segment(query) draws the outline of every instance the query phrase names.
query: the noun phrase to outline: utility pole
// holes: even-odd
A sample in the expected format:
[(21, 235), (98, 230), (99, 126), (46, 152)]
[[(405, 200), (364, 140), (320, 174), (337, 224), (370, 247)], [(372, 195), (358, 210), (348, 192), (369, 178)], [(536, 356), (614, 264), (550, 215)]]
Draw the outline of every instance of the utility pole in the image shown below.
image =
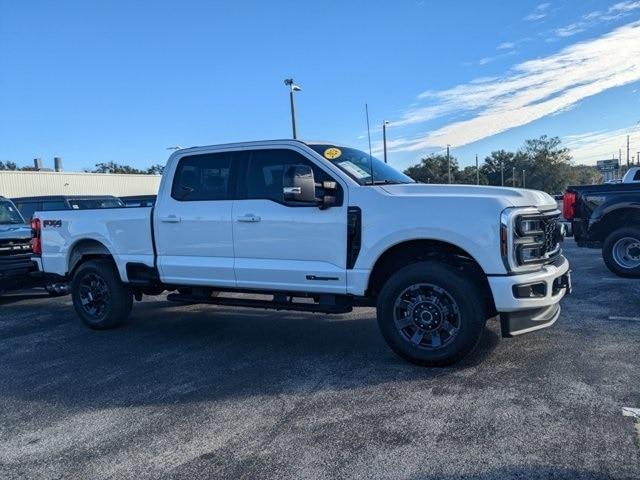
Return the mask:
[(638, 151), (636, 155), (636, 160), (638, 165), (640, 165), (640, 151)]
[(384, 163), (388, 163), (387, 152), (387, 143), (386, 130), (386, 126), (390, 123), (384, 119), (383, 124), (383, 141), (384, 159)]
[(302, 91), (300, 87), (294, 83), (294, 78), (289, 78), (284, 80), (284, 84), (289, 87), (290, 92), (290, 101), (291, 117), (292, 125), (293, 139), (297, 139), (296, 118), (295, 109), (294, 92)]
[(515, 165), (512, 169), (512, 185), (514, 188), (516, 184), (515, 183), (515, 172), (516, 168)]
[(478, 154), (475, 155), (476, 165), (476, 184), (479, 185), (479, 171), (478, 158)]
[(450, 152), (450, 146), (451, 145), (447, 144), (447, 153), (448, 171), (448, 183), (451, 184), (452, 182), (451, 175), (451, 171)]
[(522, 188), (526, 188), (525, 175), (525, 169), (523, 169), (522, 172)]
[(504, 186), (504, 169), (503, 162), (501, 159), (500, 163), (501, 179), (501, 186)]
[(629, 147), (630, 149), (629, 140), (629, 135), (627, 135), (627, 158), (626, 156), (627, 164), (627, 168), (629, 168), (629, 164), (630, 159), (629, 154), (630, 154)]

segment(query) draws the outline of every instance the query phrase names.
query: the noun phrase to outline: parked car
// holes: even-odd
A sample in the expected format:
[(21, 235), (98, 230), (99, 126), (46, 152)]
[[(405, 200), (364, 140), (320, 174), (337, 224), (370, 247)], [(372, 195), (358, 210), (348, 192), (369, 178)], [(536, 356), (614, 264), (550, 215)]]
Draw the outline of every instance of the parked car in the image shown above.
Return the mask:
[(640, 167), (630, 167), (625, 174), (622, 179), (622, 183), (640, 183)]
[(156, 199), (156, 195), (141, 195), (137, 196), (131, 196), (119, 197), (126, 207), (150, 207), (154, 206)]
[(0, 291), (12, 290), (29, 287), (40, 281), (42, 277), (36, 264), (32, 259), (32, 251), (31, 240), (32, 234), (31, 227), (25, 223), (24, 219), (12, 202), (4, 197), (0, 197)]
[[(130, 313), (133, 299), (167, 290), (178, 290), (167, 297), (170, 301), (344, 314), (359, 306), (376, 306), (379, 328), (388, 345), (403, 358), (422, 365), (446, 365), (461, 359), (478, 344), (487, 319), (500, 314), (503, 336), (523, 334), (552, 325), (560, 314), (560, 301), (570, 289), (569, 263), (561, 253), (562, 232), (555, 200), (546, 193), (530, 190), (479, 186), (418, 184), (392, 167), (356, 149), (331, 144), (283, 140), (180, 149), (169, 158), (154, 208), (111, 209), (103, 211), (36, 212), (34, 250), (44, 271), (71, 280), (73, 304), (80, 319), (91, 329), (106, 329), (124, 324)], [(225, 292), (271, 295), (270, 301), (239, 295), (227, 296)]]
[(564, 195), (563, 212), (565, 218), (571, 221), (573, 234), (578, 247), (601, 248), (605, 264), (615, 274), (625, 277), (640, 277), (640, 183), (620, 183), (582, 186), (570, 186)]
[(80, 210), (104, 208), (117, 208), (124, 207), (124, 203), (119, 198), (112, 196), (59, 196), (37, 196), (16, 198), (12, 199), (14, 203), (25, 219), (30, 220), (33, 216), (34, 212), (39, 211), (72, 210)]

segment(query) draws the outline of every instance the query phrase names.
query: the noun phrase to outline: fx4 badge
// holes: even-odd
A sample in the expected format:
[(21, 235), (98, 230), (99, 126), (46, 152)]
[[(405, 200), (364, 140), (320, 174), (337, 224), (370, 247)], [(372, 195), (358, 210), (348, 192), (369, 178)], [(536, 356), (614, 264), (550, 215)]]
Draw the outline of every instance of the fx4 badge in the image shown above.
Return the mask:
[(43, 227), (46, 228), (59, 228), (63, 225), (61, 220), (44, 220), (43, 223)]

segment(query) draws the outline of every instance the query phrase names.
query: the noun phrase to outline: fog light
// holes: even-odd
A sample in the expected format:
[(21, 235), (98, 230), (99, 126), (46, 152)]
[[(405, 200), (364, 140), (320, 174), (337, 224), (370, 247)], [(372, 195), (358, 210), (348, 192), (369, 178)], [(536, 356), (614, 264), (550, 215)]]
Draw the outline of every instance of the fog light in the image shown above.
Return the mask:
[(513, 293), (515, 298), (535, 298), (544, 297), (546, 294), (546, 283), (542, 282), (533, 284), (513, 285)]

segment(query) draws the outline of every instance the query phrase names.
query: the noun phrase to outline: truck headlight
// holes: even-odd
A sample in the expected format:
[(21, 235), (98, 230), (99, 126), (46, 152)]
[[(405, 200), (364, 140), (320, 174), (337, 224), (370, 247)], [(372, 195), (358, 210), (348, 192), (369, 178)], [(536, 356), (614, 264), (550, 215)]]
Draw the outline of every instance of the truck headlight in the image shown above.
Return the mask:
[(561, 252), (560, 245), (563, 237), (562, 232), (562, 227), (558, 220), (560, 212), (556, 210), (550, 211), (540, 211), (534, 208), (513, 208), (504, 210), (501, 216), (500, 248), (504, 263), (508, 270), (516, 272), (537, 270), (544, 264), (552, 261)]

